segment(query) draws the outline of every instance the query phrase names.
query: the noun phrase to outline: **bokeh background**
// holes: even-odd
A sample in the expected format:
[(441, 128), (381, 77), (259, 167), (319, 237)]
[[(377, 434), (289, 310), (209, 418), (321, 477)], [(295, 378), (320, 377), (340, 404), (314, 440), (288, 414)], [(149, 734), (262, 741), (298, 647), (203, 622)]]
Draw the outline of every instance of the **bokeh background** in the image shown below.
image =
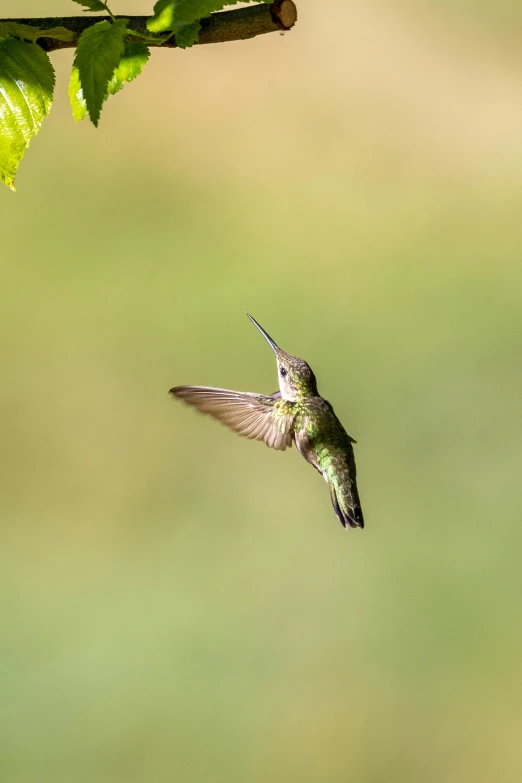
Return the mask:
[[(155, 51), (143, 75), (105, 105), (99, 129), (72, 121), (66, 95), (72, 51), (52, 54), (58, 77), (55, 106), (20, 167), (17, 193), (0, 190), (1, 284), (0, 496), (1, 500), (1, 776), (6, 783), (255, 783), (269, 781), (400, 783), (520, 782), (522, 773), (521, 598), (522, 112), (521, 10), (520, 3), (298, 0), (300, 19), (292, 33), (185, 51)], [(167, 397), (170, 385), (192, 383), (271, 393), (276, 389), (275, 359), (244, 313), (251, 312), (284, 349), (310, 361), (322, 390), (358, 443), (356, 452), (367, 530), (343, 532), (330, 506), (327, 487), (294, 450), (280, 454), (238, 437)], [(3, 16), (77, 11), (69, 2), (1, 2)], [(113, 0), (115, 12), (147, 13), (153, 3)]]

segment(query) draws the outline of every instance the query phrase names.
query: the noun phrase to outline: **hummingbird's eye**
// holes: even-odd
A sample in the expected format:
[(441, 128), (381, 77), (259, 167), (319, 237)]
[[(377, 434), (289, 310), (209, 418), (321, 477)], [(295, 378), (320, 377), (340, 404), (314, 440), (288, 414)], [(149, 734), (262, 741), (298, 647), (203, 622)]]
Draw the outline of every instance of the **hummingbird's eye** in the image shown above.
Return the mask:
[(283, 377), (287, 375), (287, 371), (286, 368), (282, 367), (280, 369), (280, 373)]

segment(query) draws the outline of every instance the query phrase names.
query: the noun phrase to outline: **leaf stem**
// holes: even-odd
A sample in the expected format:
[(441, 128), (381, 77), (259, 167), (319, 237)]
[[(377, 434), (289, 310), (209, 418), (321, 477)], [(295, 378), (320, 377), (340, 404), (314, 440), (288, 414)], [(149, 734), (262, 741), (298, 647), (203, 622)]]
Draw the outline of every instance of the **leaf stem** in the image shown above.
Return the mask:
[(139, 38), (143, 43), (154, 46), (160, 46), (170, 38), (174, 33), (165, 36), (155, 35), (150, 33), (144, 34), (137, 30), (129, 27), (128, 30), (128, 35), (134, 38)]
[(109, 15), (113, 23), (116, 21), (116, 18), (110, 9), (107, 3), (105, 1), (103, 4)]

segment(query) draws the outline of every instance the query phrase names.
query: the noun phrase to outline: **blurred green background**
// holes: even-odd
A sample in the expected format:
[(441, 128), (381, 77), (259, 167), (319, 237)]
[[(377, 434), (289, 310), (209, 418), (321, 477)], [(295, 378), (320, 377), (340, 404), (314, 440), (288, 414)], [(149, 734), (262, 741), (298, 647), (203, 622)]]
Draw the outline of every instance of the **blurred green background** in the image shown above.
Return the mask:
[[(105, 105), (99, 129), (72, 122), (66, 96), (72, 51), (52, 54), (58, 77), (55, 106), (20, 167), (16, 194), (2, 188), (0, 461), (2, 622), (0, 772), (5, 783), (308, 782), (410, 783), (517, 782), (521, 780), (521, 432), (522, 62), (520, 3), (298, 0), (300, 21), (292, 33), (185, 51), (155, 51), (142, 77)], [(285, 350), (307, 359), (348, 431), (354, 436), (366, 530), (344, 532), (335, 518), (324, 483), (293, 449), (283, 454), (244, 440), (167, 397), (170, 385), (192, 383), (271, 393), (277, 388), (274, 356), (244, 314), (250, 311)], [(76, 12), (70, 2), (1, 2), (3, 15)], [(147, 13), (153, 2), (113, 0), (115, 12)]]

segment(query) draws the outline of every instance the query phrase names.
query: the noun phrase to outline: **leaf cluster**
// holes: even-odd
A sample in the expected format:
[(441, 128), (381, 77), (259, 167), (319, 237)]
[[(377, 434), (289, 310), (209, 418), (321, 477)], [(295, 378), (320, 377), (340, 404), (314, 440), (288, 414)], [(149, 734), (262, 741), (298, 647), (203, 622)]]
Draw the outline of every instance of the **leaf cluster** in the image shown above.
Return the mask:
[[(149, 58), (150, 52), (148, 44), (160, 45), (174, 36), (178, 47), (187, 48), (197, 43), (201, 27), (200, 20), (228, 5), (235, 4), (239, 0), (157, 0), (147, 25), (148, 34), (141, 34), (128, 28), (129, 20), (122, 17), (115, 17), (107, 2), (100, 0), (71, 0), (88, 12), (104, 12), (108, 17), (94, 23), (85, 29), (78, 39), (69, 86), (69, 96), (74, 119), (80, 121), (88, 115), (94, 125), (98, 125), (103, 104), (109, 96), (117, 92), (141, 73)], [(32, 138), (38, 134), (44, 118), (50, 113), (53, 99), (55, 80), (54, 70), (48, 55), (38, 43), (39, 39), (50, 38), (66, 42), (74, 41), (74, 33), (65, 27), (42, 29), (15, 22), (1, 22), (0, 27), (0, 179), (13, 190), (17, 168)]]

